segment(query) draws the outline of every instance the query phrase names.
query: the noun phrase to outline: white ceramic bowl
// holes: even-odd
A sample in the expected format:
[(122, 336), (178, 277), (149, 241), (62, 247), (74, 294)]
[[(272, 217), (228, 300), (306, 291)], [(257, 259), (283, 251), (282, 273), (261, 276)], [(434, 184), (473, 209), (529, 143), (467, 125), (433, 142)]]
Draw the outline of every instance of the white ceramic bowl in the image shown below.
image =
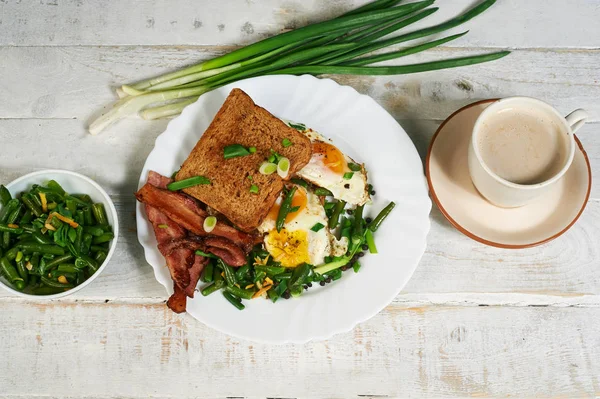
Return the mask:
[(9, 284), (4, 276), (0, 276), (0, 286), (8, 291), (22, 297), (45, 299), (53, 299), (63, 297), (74, 293), (82, 289), (88, 285), (99, 276), (109, 262), (115, 250), (118, 238), (119, 227), (117, 213), (113, 203), (107, 193), (95, 182), (89, 178), (78, 173), (65, 170), (43, 170), (28, 174), (17, 179), (6, 185), (7, 188), (13, 197), (17, 194), (30, 189), (33, 184), (45, 185), (50, 180), (56, 180), (68, 193), (85, 194), (90, 196), (95, 203), (103, 203), (105, 207), (109, 224), (113, 227), (114, 237), (110, 244), (107, 258), (95, 273), (83, 283), (65, 292), (49, 295), (39, 295), (27, 294), (14, 289)]

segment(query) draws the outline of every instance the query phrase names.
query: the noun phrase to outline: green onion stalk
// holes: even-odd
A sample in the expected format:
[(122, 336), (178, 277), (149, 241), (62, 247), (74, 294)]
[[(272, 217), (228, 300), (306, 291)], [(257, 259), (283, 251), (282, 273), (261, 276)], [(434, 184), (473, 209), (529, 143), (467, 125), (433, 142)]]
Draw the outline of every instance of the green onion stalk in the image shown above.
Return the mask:
[(444, 23), (391, 37), (385, 38), (423, 19), (437, 11), (436, 7), (428, 8), (435, 0), (427, 0), (399, 5), (400, 0), (376, 0), (339, 17), (280, 34), (241, 48), (224, 55), (169, 73), (133, 84), (121, 86), (116, 92), (120, 98), (110, 110), (89, 125), (90, 134), (97, 134), (116, 121), (138, 113), (145, 119), (155, 119), (177, 115), (187, 106), (196, 101), (202, 94), (231, 83), (256, 76), (283, 74), (308, 74), (399, 75), (466, 66), (496, 60), (510, 54), (506, 51), (415, 64), (382, 66), (371, 66), (376, 63), (401, 58), (439, 46), (464, 36), (468, 31), (381, 54), (369, 55), (375, 51), (413, 40), (441, 33), (471, 20), (492, 6), (496, 0), (484, 0), (463, 14)]

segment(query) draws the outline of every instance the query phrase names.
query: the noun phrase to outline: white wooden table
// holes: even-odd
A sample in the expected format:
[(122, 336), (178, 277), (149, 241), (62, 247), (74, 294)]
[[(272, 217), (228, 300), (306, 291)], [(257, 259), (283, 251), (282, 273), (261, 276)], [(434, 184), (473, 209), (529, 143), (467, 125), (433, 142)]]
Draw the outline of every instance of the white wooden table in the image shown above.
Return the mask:
[[(520, 251), (494, 249), (475, 242), (455, 231), (434, 207), (427, 251), (409, 284), (383, 312), (351, 331), (326, 341), (300, 345), (270, 346), (237, 340), (210, 329), (186, 315), (176, 315), (165, 307), (166, 292), (155, 280), (136, 237), (133, 193), (143, 162), (168, 121), (128, 120), (98, 137), (87, 136), (85, 126), (114, 96), (114, 86), (207, 58), (278, 32), (337, 15), (365, 1), (341, 0), (139, 0), (126, 2), (118, 0), (0, 0), (0, 181), (5, 182), (41, 168), (67, 168), (93, 177), (109, 191), (118, 209), (122, 227), (118, 249), (108, 268), (90, 287), (64, 300), (29, 302), (0, 291), (0, 397), (146, 398), (229, 397), (495, 397), (502, 396), (577, 397), (600, 396), (600, 188), (594, 186), (588, 206), (578, 223), (561, 238), (540, 247)], [(497, 62), (453, 70), (394, 77), (334, 77), (373, 97), (399, 120), (423, 155), (438, 124), (456, 109), (475, 100), (519, 94), (543, 98), (565, 113), (581, 106), (589, 111), (592, 121), (579, 132), (596, 176), (600, 171), (600, 0), (501, 0), (489, 11), (467, 25), (470, 34), (444, 47), (411, 58), (416, 61), (510, 48), (513, 54)], [(443, 20), (469, 7), (474, 0), (445, 0), (428, 24)]]

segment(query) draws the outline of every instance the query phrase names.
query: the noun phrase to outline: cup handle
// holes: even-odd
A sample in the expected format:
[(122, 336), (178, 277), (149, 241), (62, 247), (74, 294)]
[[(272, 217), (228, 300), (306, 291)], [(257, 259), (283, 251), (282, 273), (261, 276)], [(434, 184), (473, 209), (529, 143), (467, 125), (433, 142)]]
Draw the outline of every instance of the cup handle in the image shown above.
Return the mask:
[(573, 133), (580, 129), (585, 123), (589, 116), (585, 110), (581, 109), (577, 109), (569, 114), (565, 118), (567, 122), (571, 128)]

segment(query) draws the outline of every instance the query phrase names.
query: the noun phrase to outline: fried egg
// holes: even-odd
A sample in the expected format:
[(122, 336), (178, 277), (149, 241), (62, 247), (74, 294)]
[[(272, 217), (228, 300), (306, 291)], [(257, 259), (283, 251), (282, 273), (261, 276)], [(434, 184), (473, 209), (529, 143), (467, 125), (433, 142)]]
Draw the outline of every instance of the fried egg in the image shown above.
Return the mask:
[[(291, 208), (300, 207), (297, 211), (287, 215), (282, 229), (278, 232), (276, 228), (276, 221), (282, 201), (282, 195), (276, 202), (258, 229), (262, 234), (266, 233), (264, 240), (264, 246), (274, 260), (286, 267), (295, 267), (303, 263), (318, 265), (324, 263), (324, 258), (335, 252), (346, 251), (347, 247), (339, 249), (344, 243), (337, 242), (327, 227), (328, 221), (325, 211), (318, 196), (300, 186), (295, 186), (297, 189), (292, 200)], [(318, 224), (325, 226), (316, 231), (312, 231)]]
[[(303, 132), (311, 141), (312, 145), (312, 155), (310, 161), (302, 169), (297, 172), (298, 176), (316, 185), (327, 189), (332, 192), (334, 198), (345, 201), (349, 204), (354, 205), (363, 205), (370, 199), (367, 187), (367, 175), (364, 166), (357, 163), (334, 146), (331, 141), (311, 129), (308, 129)], [(354, 164), (354, 168), (360, 167), (360, 170), (354, 171), (350, 169), (349, 164)]]

